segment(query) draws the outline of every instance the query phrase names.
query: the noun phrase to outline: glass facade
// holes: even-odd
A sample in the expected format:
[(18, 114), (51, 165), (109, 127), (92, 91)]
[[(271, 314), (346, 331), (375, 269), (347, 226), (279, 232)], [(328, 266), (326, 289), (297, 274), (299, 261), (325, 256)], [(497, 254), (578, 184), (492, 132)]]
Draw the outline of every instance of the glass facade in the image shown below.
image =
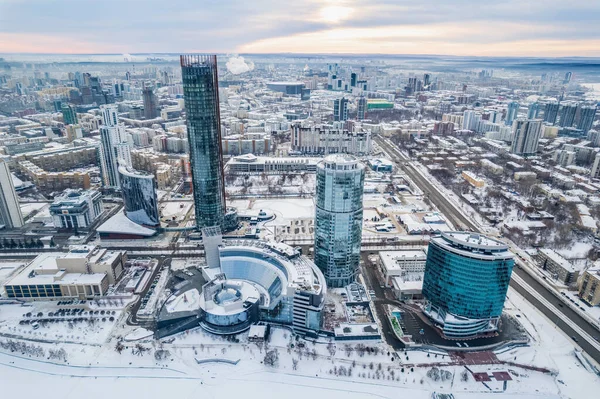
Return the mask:
[(327, 157), (317, 166), (316, 214), (315, 221), (315, 263), (323, 273), (329, 287), (343, 287), (354, 281), (359, 268), (362, 227), (363, 205), (364, 166), (355, 159), (349, 155), (335, 154)]
[(187, 128), (190, 151), (190, 160), (195, 208), (196, 224), (198, 228), (214, 226), (219, 226), (224, 229), (224, 216), (226, 211), (221, 140), (217, 69), (217, 60), (215, 55), (183, 55), (179, 58), (181, 62), (184, 97), (187, 120)]
[(456, 335), (471, 335), (496, 329), (497, 320), (501, 316), (514, 262), (513, 257), (505, 244), (489, 238), (468, 232), (451, 232), (431, 239), (428, 251), (423, 287), (423, 294), (428, 302), (426, 311), (436, 321), (444, 325), (444, 333), (449, 336)]
[(153, 175), (149, 174), (143, 174), (126, 167), (125, 165), (119, 165), (119, 171), (124, 207), (124, 213), (129, 219), (138, 224), (150, 227), (156, 227), (160, 226), (160, 219), (156, 189), (156, 183)]

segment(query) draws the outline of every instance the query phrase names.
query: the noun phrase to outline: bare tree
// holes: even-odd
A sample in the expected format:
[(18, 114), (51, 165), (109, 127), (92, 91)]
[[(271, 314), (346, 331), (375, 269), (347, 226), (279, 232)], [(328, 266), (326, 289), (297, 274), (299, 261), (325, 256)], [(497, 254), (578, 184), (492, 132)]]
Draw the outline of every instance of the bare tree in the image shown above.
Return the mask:
[(263, 362), (266, 366), (273, 367), (275, 368), (278, 367), (279, 361), (279, 353), (277, 349), (274, 349), (266, 351), (265, 356)]

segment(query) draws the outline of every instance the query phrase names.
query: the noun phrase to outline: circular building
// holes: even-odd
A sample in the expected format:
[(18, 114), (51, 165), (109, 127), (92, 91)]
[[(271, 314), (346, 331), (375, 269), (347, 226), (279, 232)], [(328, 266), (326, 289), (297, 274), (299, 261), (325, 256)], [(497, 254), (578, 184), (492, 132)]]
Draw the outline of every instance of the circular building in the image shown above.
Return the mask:
[(334, 154), (326, 157), (317, 167), (315, 234), (315, 264), (324, 272), (328, 287), (343, 287), (353, 282), (358, 272), (360, 257), (360, 251), (362, 234), (363, 198), (365, 167), (354, 157), (344, 154)]
[(235, 334), (244, 331), (252, 324), (259, 320), (258, 304), (260, 299), (260, 294), (258, 289), (248, 282), (235, 280), (226, 280), (224, 275), (221, 275), (216, 278), (204, 286), (203, 290), (199, 303), (203, 313), (203, 318), (200, 324), (205, 330), (217, 334)]
[(445, 336), (460, 338), (496, 331), (501, 316), (514, 262), (513, 254), (509, 250), (507, 245), (500, 241), (482, 235), (469, 232), (446, 232), (431, 238), (428, 250), (422, 294), (427, 301), (424, 310), (426, 315), (435, 323), (440, 326)]

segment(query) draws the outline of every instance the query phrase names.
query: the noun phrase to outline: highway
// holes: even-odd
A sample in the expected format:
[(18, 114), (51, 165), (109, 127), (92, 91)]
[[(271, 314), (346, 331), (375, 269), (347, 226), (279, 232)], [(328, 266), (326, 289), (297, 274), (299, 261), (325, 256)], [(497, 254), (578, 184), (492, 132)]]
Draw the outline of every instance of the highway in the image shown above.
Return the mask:
[[(510, 286), (522, 295), (566, 334), (574, 339), (581, 348), (598, 363), (600, 363), (600, 333), (597, 328), (590, 323), (566, 304), (560, 306), (565, 300), (556, 296), (545, 286), (529, 275), (525, 268), (521, 267), (522, 262), (516, 258), (517, 265), (514, 269)], [(377, 144), (387, 152), (391, 158), (422, 191), (429, 199), (456, 227), (482, 233), (479, 227), (460, 212), (452, 202), (435, 188), (433, 184), (416, 171), (408, 158), (399, 151), (396, 146), (378, 136), (375, 140)]]

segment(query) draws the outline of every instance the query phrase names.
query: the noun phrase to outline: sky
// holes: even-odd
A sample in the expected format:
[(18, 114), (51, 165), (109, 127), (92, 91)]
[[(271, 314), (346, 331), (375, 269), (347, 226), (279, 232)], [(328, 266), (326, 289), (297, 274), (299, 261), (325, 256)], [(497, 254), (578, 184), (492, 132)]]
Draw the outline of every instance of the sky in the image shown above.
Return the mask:
[(366, 54), (438, 54), (464, 56), (600, 56), (600, 0), (290, 0), (0, 0), (0, 53), (173, 53), (196, 52), (238, 53), (343, 53)]

